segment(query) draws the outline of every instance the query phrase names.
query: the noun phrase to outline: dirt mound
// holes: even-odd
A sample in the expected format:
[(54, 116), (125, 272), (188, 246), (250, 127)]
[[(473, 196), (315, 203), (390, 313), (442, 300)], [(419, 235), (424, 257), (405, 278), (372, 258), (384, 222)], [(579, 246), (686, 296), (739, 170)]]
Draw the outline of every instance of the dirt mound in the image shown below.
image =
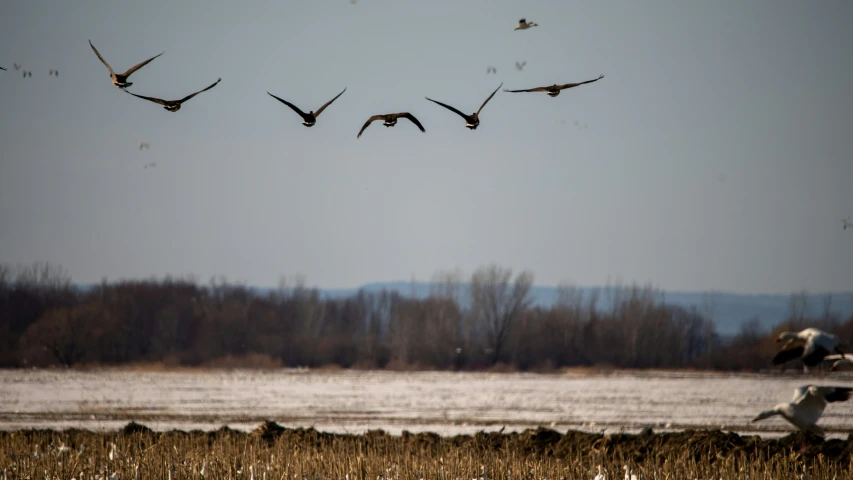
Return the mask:
[(146, 426), (139, 424), (135, 422), (130, 422), (124, 427), (120, 430), (120, 434), (122, 435), (145, 434), (149, 434), (153, 433), (153, 430)]
[(361, 435), (337, 434), (320, 432), (312, 428), (286, 428), (272, 421), (267, 421), (249, 433), (225, 427), (210, 432), (198, 431), (156, 432), (133, 421), (117, 432), (100, 433), (77, 430), (56, 431), (48, 430), (25, 430), (14, 432), (0, 432), (0, 442), (24, 438), (33, 441), (64, 442), (68, 445), (77, 445), (96, 438), (114, 441), (121, 436), (133, 436), (147, 443), (168, 440), (179, 442), (186, 440), (203, 440), (209, 445), (219, 442), (242, 442), (254, 438), (266, 443), (321, 450), (343, 448), (347, 451), (401, 452), (410, 451), (439, 455), (455, 449), (463, 449), (486, 456), (511, 451), (526, 457), (583, 458), (598, 461), (602, 459), (618, 459), (640, 464), (675, 458), (714, 465), (717, 461), (733, 466), (747, 459), (762, 461), (793, 457), (808, 459), (821, 459), (846, 464), (853, 460), (853, 438), (825, 440), (813, 435), (805, 436), (805, 449), (801, 451), (803, 436), (797, 432), (775, 440), (715, 430), (688, 430), (677, 432), (655, 433), (650, 428), (638, 434), (604, 434), (569, 431), (564, 434), (548, 428), (531, 429), (520, 433), (480, 432), (473, 435), (442, 437), (434, 433), (412, 433), (404, 431), (401, 436), (393, 436), (381, 430), (373, 430)]

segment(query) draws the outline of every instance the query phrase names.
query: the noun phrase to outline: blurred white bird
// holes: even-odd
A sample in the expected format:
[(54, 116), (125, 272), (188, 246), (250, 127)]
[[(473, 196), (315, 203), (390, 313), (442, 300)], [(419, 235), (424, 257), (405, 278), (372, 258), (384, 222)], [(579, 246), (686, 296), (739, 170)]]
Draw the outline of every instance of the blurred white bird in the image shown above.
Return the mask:
[(825, 435), (824, 430), (816, 424), (828, 403), (848, 400), (853, 389), (848, 387), (804, 385), (796, 389), (792, 401), (788, 403), (781, 403), (776, 405), (771, 409), (760, 412), (751, 422), (756, 422), (776, 415), (780, 415), (803, 432), (810, 431), (822, 437)]
[(832, 353), (844, 354), (841, 349), (843, 345), (839, 337), (815, 328), (808, 328), (798, 332), (783, 332), (777, 337), (776, 342), (787, 341), (782, 348), (772, 359), (772, 365), (779, 365), (800, 358), (806, 367), (812, 367), (821, 363), (826, 356)]

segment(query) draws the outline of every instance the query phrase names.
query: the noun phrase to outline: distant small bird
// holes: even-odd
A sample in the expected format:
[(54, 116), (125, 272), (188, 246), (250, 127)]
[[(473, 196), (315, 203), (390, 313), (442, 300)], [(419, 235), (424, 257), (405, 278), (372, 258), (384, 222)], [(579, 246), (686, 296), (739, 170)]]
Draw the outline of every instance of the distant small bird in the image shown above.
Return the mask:
[(756, 422), (776, 415), (780, 415), (803, 432), (811, 432), (823, 437), (825, 434), (823, 429), (816, 424), (828, 403), (848, 400), (853, 389), (849, 387), (805, 385), (796, 389), (792, 401), (788, 403), (781, 403), (776, 405), (771, 409), (760, 412), (751, 422)]
[(140, 95), (124, 90), (125, 93), (163, 105), (166, 110), (170, 112), (176, 112), (180, 109), (182, 104), (195, 96), (216, 86), (221, 81), (221, 77), (218, 80), (209, 86), (201, 90), (191, 94), (179, 100), (164, 100), (159, 98)]
[(132, 74), (165, 52), (162, 52), (132, 67), (123, 73), (117, 74), (94, 46), (90, 39), (89, 41), (90, 46), (100, 60), (106, 67), (109, 71), (112, 82), (117, 88), (124, 89), (134, 84), (131, 82), (127, 82), (127, 78)]
[(518, 71), (522, 71), (527, 62), (525, 61), (521, 62), (517, 62), (516, 60), (515, 64), (516, 68)]
[(525, 18), (521, 18), (518, 23), (514, 28), (514, 30), (525, 30), (529, 28), (538, 26), (538, 24), (531, 22), (528, 23)]
[(853, 228), (853, 222), (851, 222), (851, 218), (850, 216), (846, 217), (848, 218), (842, 219), (843, 229), (844, 230), (848, 229), (849, 228)]
[(526, 92), (535, 92), (544, 91), (550, 96), (554, 97), (558, 96), (561, 90), (576, 87), (581, 85), (595, 82), (603, 78), (605, 76), (601, 74), (598, 78), (591, 80), (576, 83), (572, 83), (560, 85), (555, 84), (551, 86), (520, 90), (504, 90), (504, 91), (513, 93)]
[(845, 354), (841, 349), (842, 343), (838, 336), (814, 328), (808, 328), (798, 332), (781, 332), (775, 342), (787, 341), (772, 360), (772, 365), (779, 365), (800, 358), (806, 367), (812, 367), (821, 363), (827, 355), (832, 353)]
[(424, 128), (418, 120), (418, 119), (408, 112), (399, 112), (401, 113), (384, 114), (374, 115), (369, 118), (362, 127), (357, 136), (359, 139), (364, 130), (375, 120), (382, 120), (384, 121), (383, 125), (387, 127), (392, 127), (396, 125), (399, 117), (407, 118), (419, 128), (421, 132), (425, 132)]
[(345, 89), (333, 98), (324, 104), (315, 112), (313, 110), (307, 113), (303, 112), (293, 104), (268, 92), (268, 94), (277, 100), (286, 105), (303, 118), (303, 125), (310, 127), (315, 125), (316, 119), (322, 112), (322, 111), (332, 103), (346, 91), (346, 86)]
[(32, 72), (30, 71), (24, 70), (23, 73), (23, 77), (25, 78), (32, 77)]
[(480, 122), (478, 116), (480, 112), (500, 88), (502, 86), (502, 82), (482, 104), (478, 111), (470, 115), (465, 114), (451, 106), (435, 100), (425, 97), (428, 100), (446, 108), (446, 109), (450, 110), (464, 118), (466, 122), (466, 127), (473, 131), (473, 130), (477, 128)]
[(13, 63), (14, 70), (16, 71), (21, 70), (19, 69), (23, 66), (21, 65), (19, 65), (15, 63)]
[(145, 149), (147, 150), (149, 149), (149, 145), (148, 142), (141, 142), (139, 146), (139, 150)]
[(6, 71), (8, 69), (1, 67), (0, 66), (0, 70)]
[(148, 168), (152, 168), (156, 166), (157, 164), (156, 162), (153, 162), (146, 164), (142, 167), (146, 169)]
[(51, 76), (59, 76), (58, 71), (59, 70), (54, 69), (50, 69), (49, 74)]
[(497, 71), (496, 68), (492, 66), (487, 66), (487, 74), (491, 73), (495, 73), (496, 75)]

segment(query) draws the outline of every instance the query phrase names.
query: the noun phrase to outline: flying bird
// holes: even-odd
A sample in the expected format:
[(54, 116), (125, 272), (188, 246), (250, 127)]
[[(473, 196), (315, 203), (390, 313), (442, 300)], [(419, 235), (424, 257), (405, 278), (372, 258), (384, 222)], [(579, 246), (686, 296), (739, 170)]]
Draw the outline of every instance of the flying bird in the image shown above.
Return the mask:
[(796, 388), (792, 401), (788, 403), (779, 403), (771, 409), (760, 412), (751, 422), (756, 422), (776, 415), (780, 415), (803, 432), (811, 432), (823, 437), (825, 434), (823, 429), (816, 424), (828, 403), (848, 400), (853, 389), (849, 387), (825, 386), (806, 385)]
[(156, 162), (150, 162), (152, 163), (145, 164), (143, 167), (144, 169), (151, 168), (155, 167), (157, 164)]
[(465, 119), (466, 123), (466, 127), (473, 131), (473, 130), (477, 128), (480, 122), (478, 115), (484, 107), (492, 98), (502, 85), (502, 82), (482, 104), (478, 111), (470, 115), (465, 114), (451, 106), (435, 100), (425, 97), (428, 100), (446, 108), (447, 109), (459, 115)]
[(216, 86), (221, 81), (221, 77), (218, 80), (209, 86), (201, 90), (191, 94), (179, 100), (165, 100), (158, 98), (139, 95), (125, 90), (125, 93), (163, 105), (166, 110), (170, 112), (176, 112), (180, 109), (182, 104), (195, 96)]
[(59, 70), (54, 69), (50, 69), (49, 74), (50, 76), (54, 76), (54, 75), (58, 77), (59, 76), (58, 71)]
[(538, 24), (531, 22), (528, 23), (525, 18), (521, 18), (518, 23), (514, 28), (514, 30), (525, 30), (529, 28), (538, 26)]
[(1, 67), (0, 66), (0, 70), (6, 71), (8, 69)]
[(772, 359), (772, 365), (779, 365), (800, 358), (806, 367), (812, 367), (821, 363), (827, 355), (833, 353), (844, 354), (841, 349), (842, 343), (838, 336), (814, 328), (808, 328), (798, 332), (783, 332), (777, 337), (776, 342), (786, 341), (781, 350)]
[(367, 127), (375, 120), (383, 120), (386, 127), (392, 127), (396, 125), (399, 117), (407, 118), (419, 128), (421, 132), (425, 132), (424, 128), (418, 120), (418, 119), (408, 112), (402, 112), (400, 113), (385, 114), (373, 115), (367, 120), (362, 127), (357, 136), (359, 138)]
[(831, 366), (830, 371), (835, 371), (840, 368), (846, 366), (853, 366), (853, 356), (849, 355), (841, 354), (832, 354), (824, 357), (823, 360), (829, 362), (833, 362)]
[(537, 92), (542, 91), (547, 92), (548, 96), (554, 97), (558, 96), (561, 90), (576, 87), (580, 85), (596, 82), (605, 76), (601, 74), (598, 78), (577, 83), (572, 83), (560, 85), (555, 84), (551, 86), (520, 90), (504, 90), (504, 91), (513, 93), (526, 92)]
[(94, 45), (92, 43), (89, 39), (89, 44), (96, 55), (109, 71), (112, 82), (117, 88), (124, 89), (134, 84), (131, 82), (126, 82), (129, 76), (150, 62), (164, 53), (164, 51), (132, 67), (125, 72), (120, 74), (115, 73), (111, 66), (108, 63), (101, 55)]
[(495, 73), (496, 75), (497, 71), (496, 68), (492, 66), (487, 66), (487, 74), (491, 73)]
[(843, 230), (845, 230), (849, 228), (853, 229), (853, 222), (851, 222), (850, 216), (846, 217), (848, 218), (842, 219)]
[(32, 73), (33, 72), (24, 70), (23, 73), (23, 78), (32, 77)]
[(19, 65), (15, 63), (13, 63), (14, 70), (16, 71), (21, 70), (19, 69), (23, 66), (21, 65)]
[(526, 61), (520, 62), (520, 63), (516, 61), (515, 64), (516, 68), (518, 71), (522, 71), (527, 62)]
[(346, 91), (346, 86), (345, 89), (333, 98), (324, 104), (315, 112), (313, 110), (307, 113), (303, 112), (293, 104), (268, 92), (267, 93), (274, 98), (291, 108), (295, 112), (302, 117), (304, 126), (309, 127), (314, 126), (317, 118), (322, 112), (326, 108), (331, 104)]
[(142, 150), (143, 148), (147, 150), (149, 149), (149, 145), (148, 142), (141, 142), (139, 146), (139, 150)]

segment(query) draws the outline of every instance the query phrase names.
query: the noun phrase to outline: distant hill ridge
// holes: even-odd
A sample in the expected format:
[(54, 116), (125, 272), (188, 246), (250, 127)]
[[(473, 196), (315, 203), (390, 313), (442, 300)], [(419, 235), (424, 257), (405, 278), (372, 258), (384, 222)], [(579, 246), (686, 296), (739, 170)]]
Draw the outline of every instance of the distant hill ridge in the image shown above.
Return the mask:
[[(743, 323), (752, 318), (758, 318), (765, 328), (773, 327), (788, 317), (791, 294), (742, 294), (716, 291), (712, 292), (695, 292), (661, 291), (662, 298), (665, 303), (689, 309), (694, 307), (701, 313), (705, 313), (703, 307), (709, 293), (714, 299), (714, 316), (717, 332), (722, 335), (727, 336), (738, 333)], [(383, 290), (394, 291), (404, 296), (427, 297), (439, 284), (428, 282), (398, 282), (370, 283), (354, 289), (319, 289), (324, 295), (333, 298), (339, 298), (354, 295), (360, 290), (377, 294)], [(823, 300), (828, 295), (832, 296), (831, 311), (841, 316), (842, 321), (853, 314), (853, 291), (807, 294), (807, 302), (805, 314), (809, 316), (817, 316), (823, 313)], [(533, 286), (530, 293), (535, 305), (549, 307), (555, 304), (558, 298), (559, 287), (543, 286)], [(607, 289), (620, 287), (578, 287), (574, 291), (586, 301), (597, 290), (599, 294), (598, 302), (599, 308), (608, 309)], [(461, 302), (466, 306), (471, 303), (467, 291), (468, 283), (461, 283)], [(621, 288), (631, 288), (631, 285), (622, 285)]]

